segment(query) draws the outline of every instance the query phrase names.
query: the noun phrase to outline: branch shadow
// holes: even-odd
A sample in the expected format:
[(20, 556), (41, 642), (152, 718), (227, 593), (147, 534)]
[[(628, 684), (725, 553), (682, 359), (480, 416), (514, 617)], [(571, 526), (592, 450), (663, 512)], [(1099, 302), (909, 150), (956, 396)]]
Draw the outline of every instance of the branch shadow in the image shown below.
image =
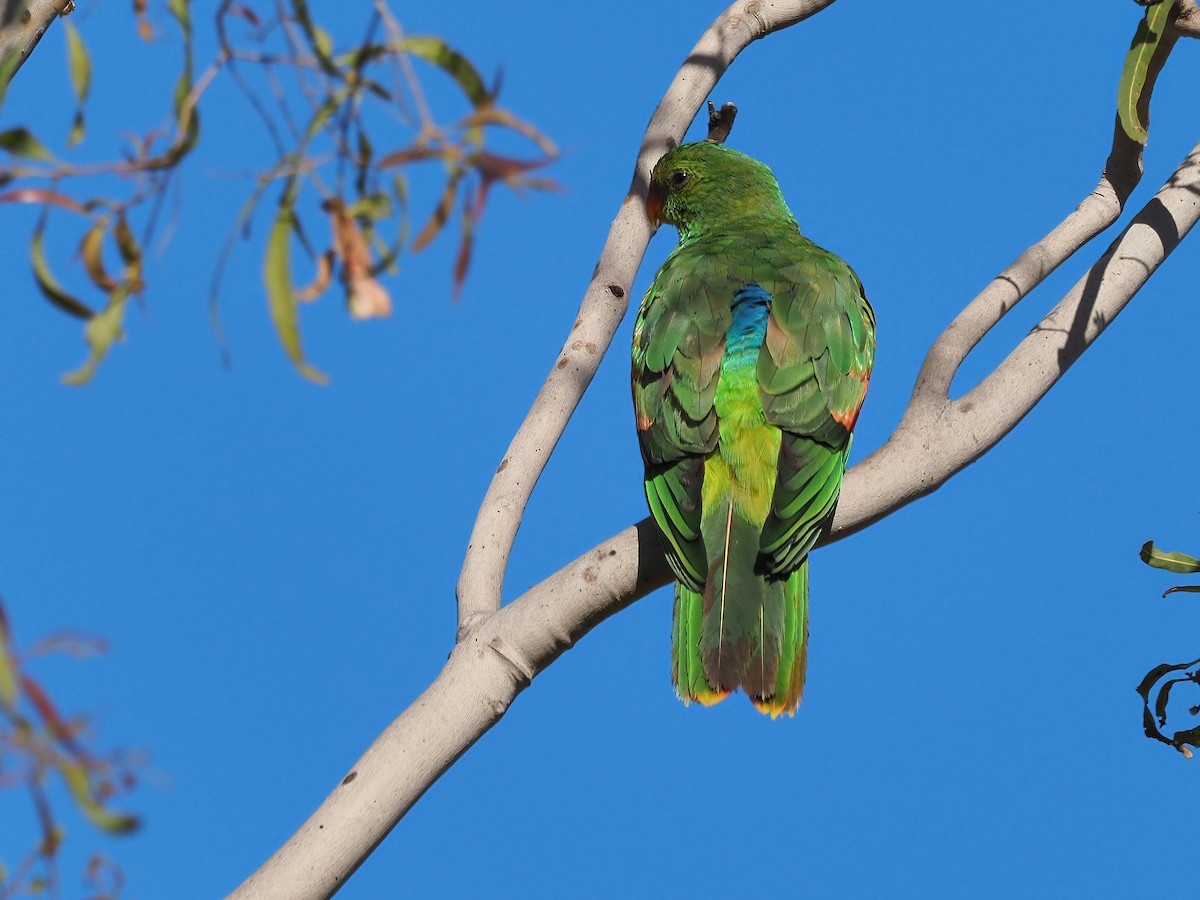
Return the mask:
[[(1088, 346), (1087, 333), (1088, 324), (1092, 321), (1100, 287), (1120, 244), (1119, 238), (1101, 257), (1089, 271), (1084, 285), (1082, 297), (1072, 322), (1067, 331), (1067, 341), (1058, 353), (1059, 373), (1064, 373), (1081, 356)], [(1134, 223), (1149, 226), (1157, 235), (1164, 249), (1164, 256), (1170, 254), (1182, 239), (1174, 219), (1161, 201), (1155, 196), (1135, 218)], [(1140, 260), (1125, 256), (1128, 261), (1145, 266)], [(1107, 327), (1108, 322), (1096, 319), (1101, 328)]]

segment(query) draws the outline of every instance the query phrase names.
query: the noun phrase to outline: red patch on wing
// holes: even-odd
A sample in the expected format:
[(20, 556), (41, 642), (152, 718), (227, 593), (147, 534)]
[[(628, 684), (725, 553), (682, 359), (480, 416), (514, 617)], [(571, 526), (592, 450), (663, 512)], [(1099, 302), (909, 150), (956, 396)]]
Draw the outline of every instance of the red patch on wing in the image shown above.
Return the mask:
[(856, 403), (851, 409), (844, 411), (833, 411), (832, 416), (838, 423), (843, 425), (848, 431), (852, 431), (855, 425), (869, 386), (869, 373), (852, 373), (862, 381), (863, 387)]

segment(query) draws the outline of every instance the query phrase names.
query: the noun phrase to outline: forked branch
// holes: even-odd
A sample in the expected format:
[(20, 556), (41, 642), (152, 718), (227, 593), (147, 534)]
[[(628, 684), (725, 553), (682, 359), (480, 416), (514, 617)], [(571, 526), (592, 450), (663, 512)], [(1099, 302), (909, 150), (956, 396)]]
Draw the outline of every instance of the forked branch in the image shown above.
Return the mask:
[[(299, 831), (231, 896), (239, 898), (317, 898), (333, 894), (430, 786), (497, 721), (534, 678), (595, 625), (670, 580), (655, 528), (649, 518), (603, 542), (501, 609), (500, 592), (509, 553), (531, 490), (599, 363), (628, 304), (629, 288), (651, 233), (641, 209), (650, 165), (671, 141), (677, 142), (724, 69), (750, 41), (818, 12), (833, 1), (774, 3), (739, 2), (725, 12), (701, 39), (655, 113), (641, 147), (631, 188), (620, 208), (572, 333), (493, 479), (477, 521), (459, 583), (460, 638), (446, 666), (426, 691), (378, 738)], [(929, 351), (909, 406), (888, 443), (848, 472), (830, 541), (855, 532), (933, 490), (990, 449), (1026, 415), (1107, 326), (1200, 218), (1200, 145), (1077, 284), (992, 373), (960, 399), (949, 398), (950, 383), (963, 359), (1000, 318), (1062, 263), (1115, 221), (1141, 176), (1141, 150), (1118, 129), (1102, 182), (1065, 221), (1021, 256), (965, 308)]]

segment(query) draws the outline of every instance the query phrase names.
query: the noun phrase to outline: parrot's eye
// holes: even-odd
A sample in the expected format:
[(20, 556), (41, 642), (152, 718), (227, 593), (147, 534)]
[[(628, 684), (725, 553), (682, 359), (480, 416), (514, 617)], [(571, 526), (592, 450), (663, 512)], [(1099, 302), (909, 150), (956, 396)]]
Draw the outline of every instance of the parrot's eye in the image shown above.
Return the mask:
[(678, 169), (671, 172), (669, 176), (669, 182), (672, 187), (677, 189), (682, 187), (690, 180), (691, 176), (689, 172), (681, 169)]

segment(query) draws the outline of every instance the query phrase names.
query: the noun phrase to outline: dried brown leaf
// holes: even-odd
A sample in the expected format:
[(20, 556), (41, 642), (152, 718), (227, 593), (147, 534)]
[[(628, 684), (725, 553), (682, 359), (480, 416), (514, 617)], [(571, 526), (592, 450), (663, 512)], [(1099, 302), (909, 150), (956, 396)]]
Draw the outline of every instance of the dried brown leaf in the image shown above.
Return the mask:
[(301, 302), (311, 302), (319, 298), (328, 288), (332, 279), (332, 270), (334, 254), (332, 250), (320, 255), (317, 259), (317, 268), (313, 282), (296, 292), (296, 301)]
[(356, 277), (348, 277), (347, 283), (348, 297), (347, 301), (351, 318), (355, 320), (389, 317), (393, 308), (389, 293), (379, 281), (367, 274)]
[(412, 246), (414, 252), (420, 251), (432, 241), (445, 225), (451, 215), (458, 186), (461, 176), (458, 172), (451, 175), (444, 189), (439, 203), (430, 219), (415, 239)]
[(454, 150), (444, 147), (414, 146), (390, 153), (379, 159), (376, 164), (380, 169), (400, 166), (412, 162), (423, 161), (441, 158), (456, 158), (460, 155)]
[(554, 142), (529, 123), (518, 118), (506, 110), (488, 105), (479, 108), (462, 120), (461, 127), (472, 128), (489, 125), (495, 125), (509, 128), (534, 142), (549, 157), (558, 157), (558, 149)]
[(47, 189), (23, 188), (0, 194), (0, 203), (11, 202), (50, 205), (57, 206), (82, 215), (89, 215), (88, 206), (82, 204), (70, 197)]

